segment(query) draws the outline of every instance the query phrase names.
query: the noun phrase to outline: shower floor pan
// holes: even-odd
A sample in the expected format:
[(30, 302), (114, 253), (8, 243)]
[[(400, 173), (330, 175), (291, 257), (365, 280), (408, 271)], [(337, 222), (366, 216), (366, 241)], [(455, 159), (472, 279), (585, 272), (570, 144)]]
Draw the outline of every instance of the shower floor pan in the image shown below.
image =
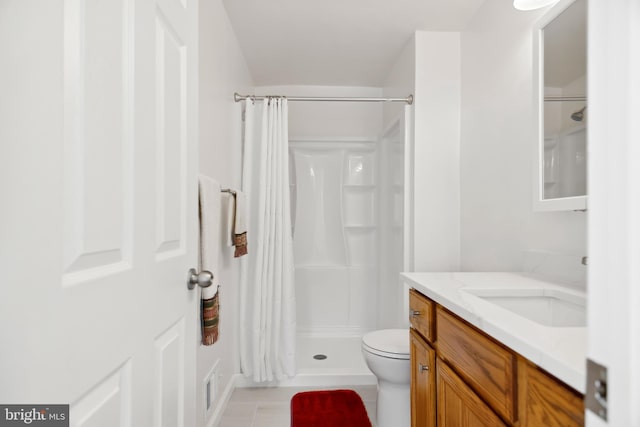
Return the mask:
[(296, 356), (298, 375), (279, 384), (283, 386), (326, 386), (361, 385), (376, 385), (376, 378), (367, 367), (361, 352), (361, 336), (337, 337), (322, 337), (302, 335), (297, 336), (297, 352)]

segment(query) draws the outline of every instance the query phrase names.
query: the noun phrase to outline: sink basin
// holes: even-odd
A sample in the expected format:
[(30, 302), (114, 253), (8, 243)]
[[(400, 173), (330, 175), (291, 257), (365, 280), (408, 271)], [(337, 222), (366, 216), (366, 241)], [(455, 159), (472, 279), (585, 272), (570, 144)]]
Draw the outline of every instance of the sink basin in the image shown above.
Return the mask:
[(552, 289), (505, 289), (465, 288), (464, 291), (468, 293), (542, 325), (550, 327), (586, 327), (586, 312), (585, 308), (586, 302), (585, 297), (579, 294)]

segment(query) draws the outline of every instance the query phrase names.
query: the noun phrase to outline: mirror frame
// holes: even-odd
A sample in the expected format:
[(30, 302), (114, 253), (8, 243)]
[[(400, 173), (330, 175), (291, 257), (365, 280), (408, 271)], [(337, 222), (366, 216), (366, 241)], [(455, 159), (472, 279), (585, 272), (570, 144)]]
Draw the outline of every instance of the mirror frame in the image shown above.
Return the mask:
[(534, 25), (533, 36), (533, 124), (535, 138), (534, 151), (533, 206), (533, 210), (537, 212), (548, 211), (585, 211), (587, 207), (587, 199), (588, 195), (549, 199), (543, 199), (544, 189), (544, 125), (543, 121), (544, 113), (544, 36), (543, 31), (546, 26), (568, 8), (576, 0), (561, 0), (547, 11)]

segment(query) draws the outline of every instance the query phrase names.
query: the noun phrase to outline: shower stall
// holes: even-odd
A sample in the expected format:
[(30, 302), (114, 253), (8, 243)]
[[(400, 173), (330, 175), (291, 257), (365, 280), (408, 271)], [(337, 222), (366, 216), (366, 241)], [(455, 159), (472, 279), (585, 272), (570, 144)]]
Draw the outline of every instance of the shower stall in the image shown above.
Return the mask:
[(378, 135), (305, 137), (291, 136), (289, 142), (290, 183), (294, 245), (297, 332), (296, 358), (298, 375), (289, 381), (295, 385), (375, 384), (375, 378), (367, 368), (361, 355), (360, 342), (362, 335), (371, 330), (401, 326), (402, 287), (398, 280), (403, 265), (405, 154), (404, 118), (400, 117)]
[[(410, 201), (405, 196), (410, 171), (406, 171), (412, 150), (409, 135), (412, 98), (381, 98), (382, 88), (304, 86), (255, 88), (260, 94), (302, 92), (311, 96), (300, 97), (287, 95), (287, 101), (311, 101), (289, 103), (287, 118), (289, 182), (293, 253), (296, 321), (295, 348), (296, 376), (276, 381), (279, 386), (331, 386), (375, 384), (377, 379), (367, 368), (360, 349), (362, 336), (372, 330), (408, 326), (408, 318), (404, 315), (405, 291), (399, 280), (409, 246), (405, 226)], [(251, 103), (270, 97), (235, 94), (236, 102), (251, 99)], [(246, 132), (255, 140), (253, 121), (247, 118)], [(337, 97), (324, 97), (327, 92), (336, 93)], [(277, 313), (282, 307), (276, 305), (270, 309)], [(262, 122), (262, 132), (271, 128)], [(246, 385), (256, 385), (248, 378)]]

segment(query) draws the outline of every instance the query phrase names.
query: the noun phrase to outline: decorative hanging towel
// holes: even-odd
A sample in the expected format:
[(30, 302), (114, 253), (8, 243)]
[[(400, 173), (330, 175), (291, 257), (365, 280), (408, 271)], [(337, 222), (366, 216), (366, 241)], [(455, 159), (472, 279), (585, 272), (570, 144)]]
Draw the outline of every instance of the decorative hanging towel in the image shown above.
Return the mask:
[(215, 343), (219, 336), (219, 300), (218, 259), (219, 249), (221, 245), (220, 232), (221, 200), (221, 188), (218, 182), (208, 177), (200, 175), (199, 180), (199, 202), (200, 224), (200, 270), (208, 270), (214, 275), (212, 285), (201, 289), (202, 344), (211, 345)]
[(246, 198), (244, 193), (240, 191), (235, 191), (235, 210), (234, 221), (233, 242), (235, 249), (234, 257), (239, 257), (248, 253), (247, 242), (246, 210)]
[(220, 292), (218, 291), (213, 298), (207, 299), (202, 299), (202, 343), (205, 345), (212, 345), (218, 340), (219, 334), (219, 300)]

